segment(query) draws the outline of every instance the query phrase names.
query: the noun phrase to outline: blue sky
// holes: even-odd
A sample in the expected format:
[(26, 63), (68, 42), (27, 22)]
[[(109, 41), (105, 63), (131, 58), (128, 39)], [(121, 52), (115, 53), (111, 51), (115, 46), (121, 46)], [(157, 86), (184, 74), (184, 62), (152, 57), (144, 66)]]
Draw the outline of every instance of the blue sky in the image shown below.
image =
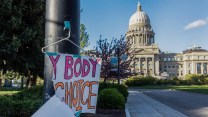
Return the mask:
[(208, 49), (208, 0), (81, 0), (81, 8), (84, 10), (81, 14), (81, 23), (85, 24), (85, 25), (90, 36), (90, 46), (87, 48), (93, 48), (93, 47), (101, 34), (103, 38), (110, 40), (114, 37), (119, 38), (127, 32), (130, 17), (136, 12), (138, 1), (142, 6), (142, 10), (147, 13), (150, 19), (152, 27), (155, 33), (155, 43), (157, 43), (162, 51), (176, 52), (180, 52), (189, 47), (194, 46), (192, 45), (200, 46), (205, 49)]

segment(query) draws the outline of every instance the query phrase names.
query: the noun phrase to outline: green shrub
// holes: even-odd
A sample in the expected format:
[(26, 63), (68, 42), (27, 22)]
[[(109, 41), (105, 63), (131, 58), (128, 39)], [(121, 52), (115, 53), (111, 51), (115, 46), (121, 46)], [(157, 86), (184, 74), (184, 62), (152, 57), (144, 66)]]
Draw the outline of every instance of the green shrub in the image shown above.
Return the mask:
[(8, 95), (0, 96), (0, 116), (30, 116), (43, 104), (42, 99), (43, 101), (43, 86), (37, 86), (29, 89), (26, 89), (16, 94), (7, 96)]
[(206, 75), (191, 74), (187, 74), (189, 75), (186, 75), (186, 79), (184, 80), (179, 80), (179, 79), (175, 77), (171, 79), (166, 79), (166, 80), (154, 78), (155, 77), (144, 77), (132, 78), (134, 77), (129, 78), (125, 81), (125, 85), (130, 86), (136, 86), (153, 85), (203, 85), (208, 84), (208, 76)]
[(116, 88), (118, 91), (119, 92), (122, 94), (125, 100), (126, 103), (128, 95), (129, 94), (128, 91), (127, 86), (123, 84), (119, 84), (105, 83), (100, 83), (99, 86), (99, 92), (106, 88)]
[(194, 85), (199, 85), (208, 84), (206, 82), (206, 78), (207, 76), (206, 75), (194, 74), (188, 74), (185, 76), (186, 80), (192, 81), (191, 82), (191, 84)]
[(100, 91), (98, 98), (98, 107), (104, 109), (124, 109), (125, 105), (125, 101), (123, 95), (120, 93), (119, 93), (117, 89), (113, 88), (108, 88), (106, 89), (102, 89), (104, 90)]
[(125, 85), (130, 86), (136, 86), (151, 85), (156, 85), (157, 84), (157, 80), (159, 80), (153, 77), (140, 77), (136, 78), (132, 77), (130, 78), (125, 81)]

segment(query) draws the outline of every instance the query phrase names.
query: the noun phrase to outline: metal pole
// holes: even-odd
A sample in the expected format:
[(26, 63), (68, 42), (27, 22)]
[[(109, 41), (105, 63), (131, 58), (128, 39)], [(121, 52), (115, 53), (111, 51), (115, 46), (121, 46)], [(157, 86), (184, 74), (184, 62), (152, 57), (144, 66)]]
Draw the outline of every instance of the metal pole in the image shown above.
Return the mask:
[[(67, 37), (68, 33), (68, 31), (64, 31), (64, 21), (70, 21), (71, 27), (71, 35), (70, 40), (72, 40), (75, 44), (80, 45), (79, 39), (80, 37), (80, 0), (46, 0), (46, 15), (45, 20), (46, 18), (45, 29), (45, 44), (46, 46), (59, 40), (62, 38)], [(50, 61), (47, 56), (45, 56), (44, 71), (44, 102), (45, 102), (50, 99), (50, 97), (54, 95), (54, 91), (52, 79), (53, 73), (52, 75), (53, 68)], [(63, 41), (46, 49), (46, 51), (51, 52), (62, 53), (75, 54), (79, 54), (79, 48), (75, 46), (71, 43), (67, 41)]]
[(118, 46), (117, 50), (118, 48), (117, 52), (119, 53), (117, 53), (118, 65), (118, 84), (120, 84), (120, 48)]

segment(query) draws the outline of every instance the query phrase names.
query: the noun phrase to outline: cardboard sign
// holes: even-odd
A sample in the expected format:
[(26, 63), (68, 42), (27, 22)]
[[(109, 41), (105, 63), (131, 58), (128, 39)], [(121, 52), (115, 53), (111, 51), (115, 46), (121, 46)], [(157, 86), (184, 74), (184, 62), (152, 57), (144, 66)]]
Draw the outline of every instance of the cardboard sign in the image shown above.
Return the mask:
[(36, 112), (31, 116), (33, 117), (75, 117), (75, 116), (71, 109), (64, 103), (54, 95), (54, 96), (49, 99), (51, 100), (49, 100)]
[(53, 80), (55, 92), (56, 96), (64, 102), (71, 108), (75, 115), (77, 112), (88, 113), (95, 113), (98, 93), (98, 88), (100, 75), (101, 65), (101, 59), (99, 59), (91, 57), (83, 56), (79, 56), (67, 54), (59, 54), (55, 55), (53, 54), (48, 54), (49, 59), (51, 60), (51, 64), (53, 65)]

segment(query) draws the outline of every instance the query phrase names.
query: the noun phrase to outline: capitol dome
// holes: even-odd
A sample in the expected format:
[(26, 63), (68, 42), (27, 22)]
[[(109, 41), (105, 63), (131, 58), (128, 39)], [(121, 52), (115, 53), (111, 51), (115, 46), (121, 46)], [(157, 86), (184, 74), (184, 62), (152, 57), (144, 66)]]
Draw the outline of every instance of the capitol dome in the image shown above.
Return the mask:
[(143, 12), (141, 8), (141, 4), (139, 2), (137, 6), (138, 7), (137, 11), (132, 15), (129, 21), (129, 26), (136, 24), (145, 24), (150, 25), (150, 20), (148, 16), (145, 12)]

